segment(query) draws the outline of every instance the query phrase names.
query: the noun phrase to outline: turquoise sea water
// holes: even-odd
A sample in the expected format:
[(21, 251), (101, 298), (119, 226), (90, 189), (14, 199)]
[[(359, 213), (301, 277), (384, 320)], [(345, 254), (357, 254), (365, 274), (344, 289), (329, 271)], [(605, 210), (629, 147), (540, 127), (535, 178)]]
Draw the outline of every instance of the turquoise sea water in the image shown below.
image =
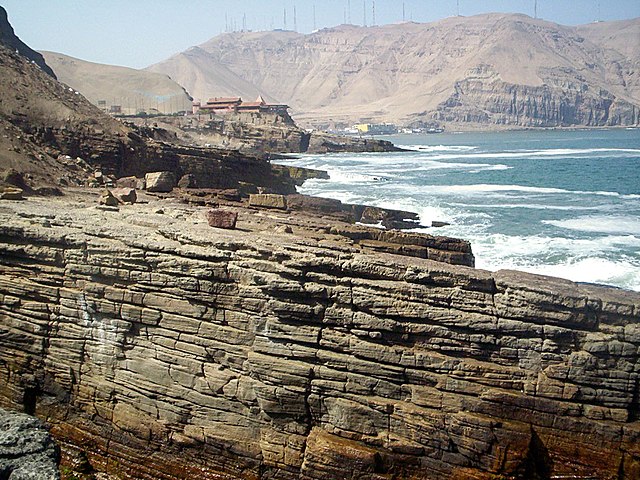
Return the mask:
[(464, 238), (472, 242), (477, 267), (492, 270), (508, 268), (567, 278), (575, 281), (601, 283), (640, 291), (640, 129), (624, 130), (572, 131), (539, 131), (413, 135), (383, 137), (411, 151), (394, 153), (309, 155), (279, 163), (322, 169), (329, 172), (331, 180), (310, 180), (300, 189), (301, 193), (339, 199), (345, 202), (366, 204), (419, 212), (422, 225), (430, 225), (433, 220), (449, 222), (450, 226), (420, 231)]

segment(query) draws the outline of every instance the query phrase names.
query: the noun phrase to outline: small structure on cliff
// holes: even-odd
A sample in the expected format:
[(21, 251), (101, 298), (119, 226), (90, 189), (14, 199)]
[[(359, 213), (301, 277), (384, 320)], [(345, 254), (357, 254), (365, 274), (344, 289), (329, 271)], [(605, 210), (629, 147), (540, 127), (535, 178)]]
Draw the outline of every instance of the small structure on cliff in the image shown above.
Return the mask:
[(211, 98), (204, 103), (193, 101), (193, 114), (204, 112), (212, 114), (222, 114), (243, 112), (250, 113), (264, 113), (281, 114), (286, 115), (290, 106), (283, 104), (275, 104), (267, 103), (260, 94), (254, 102), (243, 102), (241, 97), (215, 97)]

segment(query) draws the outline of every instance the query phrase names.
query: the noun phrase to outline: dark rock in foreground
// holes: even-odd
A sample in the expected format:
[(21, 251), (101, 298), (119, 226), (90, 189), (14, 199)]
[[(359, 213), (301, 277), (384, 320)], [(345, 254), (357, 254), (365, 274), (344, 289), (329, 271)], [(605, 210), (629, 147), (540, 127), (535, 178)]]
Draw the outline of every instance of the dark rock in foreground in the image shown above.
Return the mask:
[(58, 469), (59, 451), (51, 436), (40, 420), (27, 414), (9, 412), (0, 408), (0, 478), (8, 480), (56, 480), (60, 478)]

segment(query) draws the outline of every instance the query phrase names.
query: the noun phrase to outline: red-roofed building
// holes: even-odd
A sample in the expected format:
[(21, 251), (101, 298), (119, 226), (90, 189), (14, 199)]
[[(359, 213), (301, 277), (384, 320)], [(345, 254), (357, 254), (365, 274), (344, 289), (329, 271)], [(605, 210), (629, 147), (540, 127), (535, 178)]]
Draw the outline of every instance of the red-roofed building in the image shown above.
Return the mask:
[(210, 98), (204, 105), (199, 102), (193, 102), (193, 113), (195, 114), (201, 111), (214, 114), (222, 114), (236, 112), (261, 113), (286, 114), (289, 107), (283, 104), (270, 104), (265, 101), (261, 95), (253, 102), (243, 102), (241, 97), (218, 97)]

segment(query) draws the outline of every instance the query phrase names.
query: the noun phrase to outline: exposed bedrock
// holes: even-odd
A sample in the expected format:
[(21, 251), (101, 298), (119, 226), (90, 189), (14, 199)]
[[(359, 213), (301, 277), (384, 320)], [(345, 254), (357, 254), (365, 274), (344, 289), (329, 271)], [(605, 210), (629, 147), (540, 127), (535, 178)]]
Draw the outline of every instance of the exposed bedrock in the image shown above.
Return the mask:
[(507, 271), (494, 273), (417, 258), (369, 252), (324, 235), (280, 233), (269, 222), (281, 213), (239, 210), (237, 230), (213, 229), (207, 225), (206, 210), (185, 206), (161, 215), (153, 203), (124, 207), (118, 212), (104, 212), (80, 203), (64, 209), (31, 200), (5, 204), (0, 212), (0, 402), (6, 407), (30, 410), (50, 422), (66, 459), (81, 455), (95, 469), (125, 478), (162, 479), (389, 479), (393, 478), (454, 479), (541, 478), (571, 475), (575, 478), (634, 479), (640, 476), (640, 401), (639, 397), (640, 294)]

